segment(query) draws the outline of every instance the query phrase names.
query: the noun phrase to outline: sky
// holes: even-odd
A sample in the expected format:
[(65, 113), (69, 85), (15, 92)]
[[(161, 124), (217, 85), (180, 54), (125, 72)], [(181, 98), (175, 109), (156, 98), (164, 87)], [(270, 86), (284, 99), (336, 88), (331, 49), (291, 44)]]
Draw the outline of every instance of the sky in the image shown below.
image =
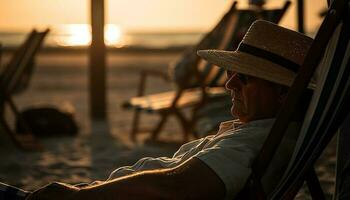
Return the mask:
[[(106, 23), (115, 24), (126, 30), (151, 31), (194, 31), (206, 31), (216, 24), (221, 17), (232, 4), (232, 0), (105, 0), (106, 4)], [(28, 30), (34, 27), (39, 27), (54, 26), (62, 24), (80, 24), (89, 23), (90, 19), (90, 0), (0, 0), (0, 31)], [(306, 21), (307, 26), (311, 29), (318, 27), (320, 19), (317, 15), (320, 10), (326, 6), (326, 0), (305, 0), (305, 6), (307, 10)], [(282, 22), (283, 26), (295, 29), (296, 26), (295, 21), (295, 0), (292, 0), (293, 3)], [(279, 0), (268, 0), (268, 6), (282, 6), (285, 1)], [(246, 6), (248, 0), (238, 0), (240, 7)]]

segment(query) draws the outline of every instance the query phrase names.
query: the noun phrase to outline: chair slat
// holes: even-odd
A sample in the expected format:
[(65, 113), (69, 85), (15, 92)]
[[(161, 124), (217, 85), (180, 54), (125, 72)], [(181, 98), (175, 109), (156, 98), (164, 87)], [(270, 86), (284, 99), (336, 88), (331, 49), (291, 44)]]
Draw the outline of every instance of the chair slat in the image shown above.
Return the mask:
[[(171, 92), (166, 92), (158, 94), (144, 96), (140, 97), (136, 97), (132, 98), (127, 106), (127, 107), (147, 110), (149, 112), (158, 112), (167, 109), (171, 106), (172, 102), (172, 101), (175, 97), (176, 93), (176, 91), (169, 91)], [(201, 96), (201, 90), (198, 88), (194, 88), (196, 89), (191, 89), (185, 90), (183, 94), (179, 100), (177, 106), (181, 107), (185, 107), (190, 106), (196, 103), (200, 100)], [(215, 97), (224, 96), (226, 93), (225, 89), (221, 87), (216, 87), (214, 88), (207, 88), (207, 92), (211, 97)]]

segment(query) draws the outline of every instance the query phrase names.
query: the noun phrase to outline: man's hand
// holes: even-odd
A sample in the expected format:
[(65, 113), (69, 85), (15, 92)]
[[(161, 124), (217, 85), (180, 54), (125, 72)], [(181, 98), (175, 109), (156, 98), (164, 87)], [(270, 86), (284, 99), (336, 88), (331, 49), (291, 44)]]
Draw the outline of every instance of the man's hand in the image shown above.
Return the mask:
[(67, 184), (55, 182), (50, 184), (49, 184), (37, 190), (27, 197), (26, 200), (54, 200), (58, 199), (62, 200), (63, 199), (65, 200), (76, 199), (75, 196), (79, 190), (79, 188)]

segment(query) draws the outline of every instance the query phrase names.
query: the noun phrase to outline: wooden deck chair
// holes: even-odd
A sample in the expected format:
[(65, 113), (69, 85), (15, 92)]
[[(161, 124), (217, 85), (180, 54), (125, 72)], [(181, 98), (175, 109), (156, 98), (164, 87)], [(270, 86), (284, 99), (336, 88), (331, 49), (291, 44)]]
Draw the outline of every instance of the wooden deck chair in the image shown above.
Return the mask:
[[(236, 9), (236, 2), (234, 2), (231, 8), (214, 28), (211, 32), (204, 36), (202, 40), (194, 47), (186, 51), (178, 63), (182, 68), (188, 70), (180, 78), (177, 82), (177, 87), (175, 91), (165, 92), (155, 94), (145, 95), (145, 90), (146, 80), (149, 75), (153, 75), (164, 78), (166, 80), (170, 80), (169, 76), (157, 71), (146, 70), (141, 72), (140, 85), (139, 85), (137, 97), (132, 98), (123, 104), (123, 108), (133, 108), (135, 111), (132, 124), (131, 139), (135, 140), (136, 134), (140, 132), (139, 128), (140, 112), (143, 111), (150, 113), (158, 113), (160, 116), (160, 120), (153, 130), (151, 139), (155, 140), (170, 116), (175, 116), (180, 123), (184, 134), (184, 141), (188, 140), (191, 133), (193, 134), (193, 128), (196, 121), (195, 114), (198, 109), (203, 105), (211, 100), (227, 96), (223, 86), (225, 81), (224, 71), (210, 64), (196, 56), (197, 49), (206, 49), (211, 48), (231, 50), (229, 49), (235, 49), (252, 22), (259, 18), (263, 18), (277, 23), (282, 17), (291, 3), (287, 0), (283, 8), (271, 10), (261, 10), (256, 8), (252, 9), (240, 10)], [(190, 117), (186, 117), (182, 110), (186, 108), (193, 108)]]
[[(34, 29), (29, 35), (25, 41), (14, 54), (8, 64), (4, 69), (0, 75), (0, 111), (1, 109), (0, 123), (2, 127), (2, 130), (10, 135), (13, 141), (21, 148), (27, 150), (38, 150), (42, 149), (42, 146), (35, 138), (31, 133), (30, 129), (19, 113), (17, 107), (12, 99), (12, 95), (13, 95), (20, 82), (23, 80), (23, 76), (27, 76), (26, 72), (27, 73), (30, 71), (27, 69), (33, 67), (34, 59), (36, 54), (42, 45), (43, 41), (49, 30), (42, 32), (38, 32)], [(14, 115), (23, 125), (27, 129), (26, 134), (17, 134), (12, 130), (10, 125), (6, 122), (4, 109), (6, 104), (8, 104), (10, 109), (14, 114)]]
[[(37, 32), (34, 30), (30, 32), (23, 44), (15, 51), (11, 59), (8, 64), (1, 69), (0, 78), (0, 87), (5, 87), (9, 82), (13, 73), (15, 72), (16, 66), (18, 66), (20, 61), (22, 60), (26, 50), (30, 44), (34, 39), (35, 36)], [(1, 115), (3, 115), (5, 100), (5, 98), (0, 98), (0, 110)]]
[[(334, 0), (318, 32), (306, 58), (297, 75), (292, 86), (289, 91), (287, 99), (279, 113), (270, 133), (252, 166), (252, 173), (245, 186), (236, 199), (293, 199), (306, 180), (312, 199), (325, 199), (313, 165), (319, 157), (321, 153), (337, 131), (349, 113), (350, 107), (350, 66), (350, 45), (349, 41), (350, 33), (350, 8), (349, 0)], [(283, 177), (271, 193), (266, 194), (261, 181), (285, 133), (294, 111), (314, 73), (318, 65), (318, 76), (317, 86), (310, 105), (304, 120), (296, 146), (291, 159)]]

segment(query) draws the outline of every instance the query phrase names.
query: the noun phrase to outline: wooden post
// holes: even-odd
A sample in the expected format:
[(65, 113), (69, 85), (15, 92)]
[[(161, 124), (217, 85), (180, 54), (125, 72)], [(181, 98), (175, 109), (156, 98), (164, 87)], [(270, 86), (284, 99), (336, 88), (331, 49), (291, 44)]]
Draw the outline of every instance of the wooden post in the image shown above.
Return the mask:
[(298, 32), (303, 33), (305, 33), (304, 24), (304, 0), (297, 0), (297, 11), (298, 27)]
[[(5, 104), (3, 99), (5, 98), (0, 95), (0, 118), (5, 116), (3, 116), (4, 114), (4, 108)], [(0, 42), (0, 67), (2, 67), (2, 52), (3, 52), (2, 48), (2, 44)]]
[(91, 24), (92, 38), (90, 50), (90, 59), (89, 74), (89, 87), (90, 111), (90, 115), (92, 119), (98, 119), (102, 120), (106, 119), (106, 48), (104, 42), (104, 0), (91, 0)]

